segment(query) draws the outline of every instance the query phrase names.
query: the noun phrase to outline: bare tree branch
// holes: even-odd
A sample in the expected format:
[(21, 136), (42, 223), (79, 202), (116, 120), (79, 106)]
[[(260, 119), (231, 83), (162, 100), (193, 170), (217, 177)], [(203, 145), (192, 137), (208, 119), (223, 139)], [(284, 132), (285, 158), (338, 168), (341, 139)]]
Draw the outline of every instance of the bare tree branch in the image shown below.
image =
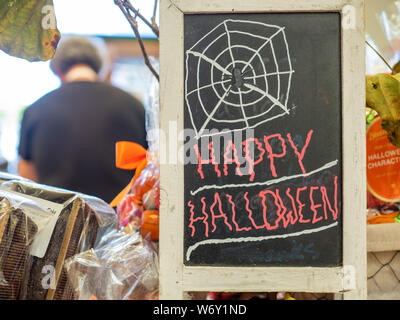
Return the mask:
[(158, 0), (155, 0), (154, 4), (154, 8), (153, 13), (151, 20), (152, 25), (153, 25), (159, 32), (158, 27), (156, 23), (156, 17), (158, 4)]
[[(133, 6), (130, 2), (129, 0), (122, 0), (123, 6), (128, 9), (134, 12), (135, 16), (139, 17), (145, 24), (149, 26), (149, 27), (158, 38), (159, 36), (159, 29), (155, 22), (155, 17), (153, 16), (154, 17), (154, 21), (150, 22), (139, 12), (139, 10), (134, 7)], [(155, 7), (157, 7), (157, 0), (155, 0)]]
[[(145, 62), (146, 65), (157, 79), (159, 82), (159, 75), (154, 68), (150, 61), (146, 50), (144, 45), (143, 40), (138, 29), (138, 26), (136, 18), (138, 17), (140, 18), (138, 10), (134, 9), (133, 11), (130, 7), (132, 7), (133, 8), (129, 1), (123, 0), (114, 0), (115, 4), (119, 7), (130, 24), (133, 31), (141, 49)], [(134, 17), (130, 14), (129, 9), (133, 12), (135, 16)], [(126, 4), (130, 4), (127, 7)], [(157, 29), (158, 31), (158, 26)]]

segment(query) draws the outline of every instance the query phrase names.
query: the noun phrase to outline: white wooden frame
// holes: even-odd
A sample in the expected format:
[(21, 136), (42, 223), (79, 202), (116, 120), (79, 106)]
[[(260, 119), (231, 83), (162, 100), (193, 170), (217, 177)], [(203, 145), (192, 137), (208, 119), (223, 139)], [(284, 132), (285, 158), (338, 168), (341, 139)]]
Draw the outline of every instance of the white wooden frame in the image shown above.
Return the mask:
[[(184, 169), (181, 161), (176, 164), (160, 164), (161, 195), (160, 226), (160, 299), (185, 299), (185, 292), (194, 291), (241, 292), (274, 292), (278, 291), (301, 292), (327, 292), (344, 293), (340, 297), (347, 299), (366, 299), (366, 220), (365, 216), (366, 200), (365, 159), (365, 70), (364, 21), (364, 0), (173, 0), (161, 0), (160, 11), (160, 111), (160, 127), (163, 132), (168, 132), (170, 121), (177, 121), (177, 131), (183, 130), (184, 90), (184, 72), (183, 27), (185, 14), (196, 13), (269, 12), (340, 12), (342, 16), (342, 84), (343, 188), (343, 267), (328, 268), (258, 267), (254, 268), (234, 267), (189, 267), (183, 265), (184, 217)], [(165, 150), (169, 150), (175, 143), (178, 149), (182, 147), (183, 142), (175, 141), (169, 137)]]

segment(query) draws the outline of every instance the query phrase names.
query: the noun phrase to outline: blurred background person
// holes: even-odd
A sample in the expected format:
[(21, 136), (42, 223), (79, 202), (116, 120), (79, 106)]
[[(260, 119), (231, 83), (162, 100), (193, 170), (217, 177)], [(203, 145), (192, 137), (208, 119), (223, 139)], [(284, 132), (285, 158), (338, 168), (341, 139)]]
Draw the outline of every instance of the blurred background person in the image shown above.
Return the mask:
[(147, 149), (145, 122), (145, 111), (142, 103), (130, 94), (99, 80), (99, 74), (103, 62), (99, 51), (89, 39), (78, 37), (70, 37), (60, 43), (56, 53), (50, 64), (52, 71), (60, 78), (62, 85), (57, 89), (45, 95), (26, 109), (22, 119), (18, 152), (20, 157), (18, 165), (18, 173), (23, 177), (45, 184), (95, 196), (109, 202), (127, 185), (132, 177), (132, 172), (115, 168), (115, 142), (120, 141), (129, 141), (138, 143)]

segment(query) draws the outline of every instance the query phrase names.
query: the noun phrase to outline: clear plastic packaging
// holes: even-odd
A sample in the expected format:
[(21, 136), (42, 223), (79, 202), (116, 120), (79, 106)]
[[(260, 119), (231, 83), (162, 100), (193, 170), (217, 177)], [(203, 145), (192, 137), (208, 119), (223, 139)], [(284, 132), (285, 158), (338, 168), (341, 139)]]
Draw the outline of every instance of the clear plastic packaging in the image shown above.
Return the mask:
[(158, 268), (157, 243), (150, 240), (158, 240), (159, 212), (159, 176), (158, 153), (159, 146), (158, 129), (159, 108), (158, 95), (158, 82), (154, 81), (152, 85), (146, 111), (146, 127), (148, 134), (147, 138), (149, 147), (147, 151), (141, 147), (130, 142), (124, 141), (117, 143), (117, 167), (129, 170), (135, 169), (135, 175), (129, 185), (112, 201), (111, 205), (116, 207), (118, 220), (116, 229), (109, 228), (96, 243), (95, 247), (68, 258), (65, 263), (65, 269), (68, 276), (68, 282), (73, 290), (73, 299), (84, 300), (135, 300), (158, 299)]
[(68, 276), (69, 281), (74, 289), (74, 299), (81, 300), (152, 300), (158, 298), (158, 259), (156, 251), (152, 244), (137, 233), (129, 234), (115, 230), (103, 236), (101, 241), (95, 248), (76, 255), (66, 261), (65, 266)]
[[(155, 77), (153, 77), (148, 96), (147, 100), (148, 100), (146, 111), (146, 126), (148, 146), (149, 146), (148, 151), (152, 156), (154, 161), (156, 157), (160, 149), (159, 144), (159, 117), (160, 113), (159, 98), (159, 83)], [(152, 64), (158, 72), (158, 61), (152, 58)]]
[(129, 233), (140, 231), (144, 237), (148, 236), (152, 240), (158, 240), (159, 228), (158, 224), (159, 200), (159, 137), (158, 133), (159, 107), (159, 84), (154, 78), (148, 99), (149, 101), (146, 111), (146, 121), (147, 139), (149, 147), (147, 151), (147, 162), (144, 168), (140, 172), (129, 191), (117, 206), (118, 222), (118, 227)]
[(136, 180), (131, 189), (128, 195), (127, 194), (117, 207), (117, 211), (119, 219), (119, 227), (125, 228), (127, 227), (134, 231), (139, 230), (142, 223), (143, 212), (146, 210), (158, 210), (159, 200), (159, 170), (157, 164), (150, 161), (142, 171), (140, 175)]
[(24, 178), (16, 175), (0, 171), (0, 184), (5, 182), (8, 181), (14, 180), (15, 181), (31, 181), (29, 180)]
[(38, 231), (37, 226), (24, 212), (23, 210), (13, 207), (7, 198), (0, 196), (0, 285), (0, 300), (15, 300), (19, 298), (25, 269), (29, 258), (29, 254), (32, 242)]
[[(26, 300), (63, 299), (69, 300), (73, 298), (73, 291), (67, 281), (67, 275), (63, 268), (65, 260), (76, 254), (93, 248), (101, 239), (103, 235), (116, 228), (117, 217), (114, 210), (101, 199), (47, 186), (24, 180), (9, 180), (0, 184), (0, 197), (7, 199), (14, 211), (20, 212), (36, 226), (36, 232), (35, 237), (31, 239), (24, 253), (28, 253), (20, 269), (19, 294), (13, 298)], [(10, 258), (6, 258), (6, 263), (10, 263)], [(17, 243), (13, 239), (10, 245)]]

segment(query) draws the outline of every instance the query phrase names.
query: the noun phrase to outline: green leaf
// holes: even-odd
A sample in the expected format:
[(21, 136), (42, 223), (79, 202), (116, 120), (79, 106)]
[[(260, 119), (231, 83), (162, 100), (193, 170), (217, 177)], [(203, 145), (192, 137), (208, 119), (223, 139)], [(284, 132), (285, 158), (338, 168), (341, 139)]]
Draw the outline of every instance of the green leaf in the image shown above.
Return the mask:
[(400, 147), (400, 74), (391, 75), (383, 73), (379, 74), (373, 75), (366, 77), (366, 103), (368, 107), (376, 111), (382, 120), (382, 128), (387, 132), (387, 136), (390, 142), (395, 146)]
[(25, 59), (29, 61), (45, 61), (51, 59), (54, 55), (61, 36), (57, 28), (53, 4), (53, 0), (0, 0), (0, 49), (13, 56)]
[(375, 110), (383, 120), (394, 121), (400, 121), (400, 86), (399, 75), (395, 75), (395, 76), (382, 73), (366, 77), (366, 98), (367, 106)]

